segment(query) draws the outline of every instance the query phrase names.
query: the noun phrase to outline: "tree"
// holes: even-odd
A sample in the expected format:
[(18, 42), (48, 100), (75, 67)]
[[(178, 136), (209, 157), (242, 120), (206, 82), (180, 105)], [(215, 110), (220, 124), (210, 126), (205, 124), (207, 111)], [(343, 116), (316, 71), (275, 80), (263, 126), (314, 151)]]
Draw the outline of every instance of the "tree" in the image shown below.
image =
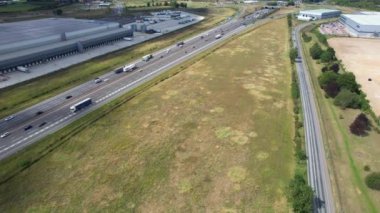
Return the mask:
[(337, 82), (341, 88), (345, 88), (353, 92), (358, 93), (359, 93), (359, 86), (356, 82), (356, 79), (353, 73), (349, 72), (345, 72), (338, 76)]
[[(360, 113), (355, 119), (352, 124), (351, 124), (349, 128), (351, 133), (359, 136), (363, 136), (365, 135), (367, 130), (369, 130), (369, 127), (370, 123), (368, 119), (364, 113)], [(380, 188), (380, 185), (379, 186)]]
[(59, 16), (61, 16), (63, 14), (63, 10), (62, 9), (58, 9), (54, 11), (53, 12), (53, 13)]
[(307, 34), (303, 32), (302, 35), (303, 40), (307, 43), (311, 41), (312, 39), (313, 38), (307, 35), (305, 35)]
[(169, 2), (167, 1), (165, 1), (164, 4), (164, 6), (169, 6)]
[(329, 68), (329, 70), (334, 71), (332, 72), (338, 73), (340, 69), (340, 67), (339, 63), (333, 63)]
[(291, 27), (292, 25), (292, 17), (290, 13), (289, 15), (288, 13), (287, 18), (288, 27)]
[(293, 1), (289, 1), (287, 4), (287, 6), (295, 6), (295, 2)]
[(289, 53), (289, 58), (290, 56), (291, 63), (294, 63), (296, 58), (298, 57), (298, 53), (297, 48), (292, 48)]
[(310, 186), (309, 187), (302, 175), (298, 174), (295, 174), (294, 179), (290, 181), (289, 188), (290, 188), (290, 192), (292, 203), (293, 211), (296, 212), (312, 212), (312, 203), (314, 196), (313, 191)]
[(380, 190), (380, 172), (374, 172), (370, 173), (370, 174), (366, 176), (365, 181), (366, 185), (370, 188), (376, 190)]
[(334, 56), (331, 52), (327, 51), (323, 51), (320, 56), (320, 58), (323, 63), (327, 63), (333, 60)]
[(147, 2), (147, 7), (150, 7), (151, 5), (151, 3), (149, 2)]
[(359, 95), (350, 91), (345, 88), (344, 89), (343, 88), (335, 98), (334, 103), (334, 104), (342, 108), (342, 109), (349, 108), (357, 109), (360, 108), (361, 104), (359, 103), (361, 103)]
[(320, 59), (320, 57), (323, 52), (323, 51), (319, 44), (317, 43), (315, 43), (310, 49), (310, 54), (312, 57), (312, 58), (316, 60), (316, 59)]
[(324, 88), (327, 84), (332, 82), (336, 82), (339, 76), (338, 74), (330, 71), (326, 71), (328, 72), (323, 72), (318, 78), (319, 86), (320, 84), (321, 88)]
[(337, 81), (331, 81), (333, 82), (328, 82), (324, 88), (323, 88), (326, 94), (330, 97), (334, 98), (339, 94), (340, 90), (339, 85), (335, 82)]

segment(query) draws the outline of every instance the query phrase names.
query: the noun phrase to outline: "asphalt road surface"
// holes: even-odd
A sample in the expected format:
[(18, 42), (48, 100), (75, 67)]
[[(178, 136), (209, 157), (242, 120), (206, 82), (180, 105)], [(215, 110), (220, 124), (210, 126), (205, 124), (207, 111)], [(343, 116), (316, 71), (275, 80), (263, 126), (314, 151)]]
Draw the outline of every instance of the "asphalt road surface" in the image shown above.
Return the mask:
[[(156, 77), (160, 74), (202, 52), (222, 41), (246, 29), (246, 24), (265, 16), (270, 10), (264, 9), (256, 12), (244, 18), (232, 19), (206, 32), (204, 32), (185, 41), (181, 47), (176, 44), (151, 54), (154, 56), (150, 61), (137, 60), (131, 63), (136, 65), (138, 68), (131, 72), (125, 72), (117, 74), (113, 71), (99, 77), (103, 81), (96, 84), (94, 80), (85, 83), (15, 114), (13, 119), (7, 120), (4, 118), (0, 120), (0, 134), (9, 133), (6, 137), (0, 138), (0, 160), (5, 158), (46, 136), (58, 130), (108, 102), (120, 96), (142, 84)], [(92, 104), (82, 110), (75, 112), (70, 111), (70, 107), (87, 98), (92, 98)], [(223, 34), (222, 38), (216, 39), (217, 34)]]
[(299, 57), (296, 61), (296, 67), (298, 75), (299, 85), (303, 110), (304, 116), (304, 122), (306, 145), (306, 152), (308, 157), (307, 164), (308, 181), (314, 192), (315, 196), (313, 202), (313, 206), (314, 212), (325, 212), (329, 213), (335, 211), (331, 187), (325, 153), (320, 124), (315, 101), (314, 92), (308, 70), (303, 61), (303, 53), (300, 38), (300, 30), (310, 24), (305, 24), (296, 27), (292, 34), (293, 44), (298, 50)]

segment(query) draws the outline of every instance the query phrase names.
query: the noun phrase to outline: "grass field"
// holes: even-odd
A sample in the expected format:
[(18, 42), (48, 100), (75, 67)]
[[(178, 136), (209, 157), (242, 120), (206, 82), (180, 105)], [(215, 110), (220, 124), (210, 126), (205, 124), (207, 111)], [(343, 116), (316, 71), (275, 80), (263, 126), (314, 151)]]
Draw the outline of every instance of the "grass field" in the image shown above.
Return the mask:
[(126, 63), (138, 58), (146, 54), (165, 47), (185, 38), (210, 28), (217, 23), (234, 14), (235, 10), (228, 8), (210, 8), (205, 21), (186, 29), (152, 41), (138, 45), (137, 46), (106, 55), (83, 63), (61, 71), (18, 85), (6, 89), (0, 90), (0, 117), (4, 117), (55, 95), (66, 90), (98, 76)]
[[(362, 137), (353, 136), (349, 131), (349, 126), (355, 118), (361, 112), (358, 110), (342, 110), (334, 106), (333, 100), (325, 98), (323, 92), (318, 85), (317, 78), (323, 65), (315, 62), (308, 57), (306, 60), (310, 69), (316, 95), (318, 102), (323, 128), (324, 139), (326, 148), (328, 152), (328, 161), (330, 165), (330, 174), (333, 180), (335, 200), (336, 201), (338, 210), (345, 212), (378, 212), (380, 208), (380, 192), (368, 189), (364, 183), (364, 178), (366, 173), (362, 168), (368, 164), (373, 171), (380, 171), (380, 163), (378, 159), (380, 155), (380, 150), (378, 146), (378, 141), (380, 141), (380, 135), (374, 131), (371, 131), (368, 136)], [(309, 56), (308, 51), (311, 46), (317, 39), (312, 33), (307, 34), (313, 37), (313, 42), (305, 43), (306, 56)]]
[[(91, 128), (87, 128), (73, 136), (65, 143), (25, 170), (0, 186), (0, 208), (6, 212), (33, 211), (37, 212), (58, 210), (70, 212), (85, 211), (167, 212), (232, 212), (236, 211), (269, 212), (289, 212), (285, 191), (294, 169), (292, 133), (292, 104), (290, 94), (290, 65), (287, 54), (289, 45), (289, 39), (286, 19), (273, 21), (238, 38), (232, 39), (227, 44), (198, 60), (178, 74), (144, 92), (92, 124)], [(22, 154), (26, 155), (46, 143), (59, 143), (60, 131)], [(2, 173), (2, 179), (10, 165), (15, 163), (12, 159), (3, 162), (0, 166)]]

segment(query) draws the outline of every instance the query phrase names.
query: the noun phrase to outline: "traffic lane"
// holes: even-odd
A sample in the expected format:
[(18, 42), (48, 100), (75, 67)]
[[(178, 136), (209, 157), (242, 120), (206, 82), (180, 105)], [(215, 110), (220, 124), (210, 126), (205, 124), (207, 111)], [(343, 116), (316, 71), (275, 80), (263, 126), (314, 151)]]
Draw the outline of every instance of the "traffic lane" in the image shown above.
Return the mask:
[[(43, 118), (46, 120), (52, 120), (63, 119), (67, 115), (61, 112), (57, 112), (56, 114), (63, 115), (61, 116), (54, 118), (56, 119), (50, 119), (49, 117)], [(104, 90), (107, 92), (105, 93), (108, 93), (115, 90), (115, 88), (122, 86), (120, 85), (114, 85), (116, 84), (109, 86), (112, 87), (108, 90)], [(98, 94), (94, 93), (96, 94), (92, 94), (92, 97), (99, 98), (97, 97), (102, 96), (102, 94)], [(62, 106), (61, 109), (64, 108), (68, 108), (69, 105), (67, 103), (66, 106)], [(181, 60), (187, 60), (187, 58), (182, 56), (183, 59)], [(176, 58), (180, 57), (180, 55), (176, 55), (175, 59)], [(31, 134), (34, 134), (34, 131), (30, 131)], [(184, 53), (182, 54), (185, 56), (188, 54)], [(103, 92), (103, 90), (99, 90), (98, 92)], [(36, 123), (41, 122), (41, 121), (36, 121)], [(180, 63), (182, 62), (176, 62), (176, 64)], [(186, 49), (185, 49), (182, 51), (186, 51)], [(42, 121), (44, 122), (49, 122), (47, 121)], [(188, 50), (189, 50), (189, 46), (187, 49)], [(156, 66), (160, 66), (162, 65), (158, 65)], [(21, 133), (22, 135), (22, 131), (21, 129)], [(171, 65), (174, 66), (175, 64)], [(33, 124), (34, 123), (30, 124), (33, 125)], [(216, 42), (211, 42), (214, 43)], [(68, 112), (67, 110), (66, 113)], [(166, 64), (165, 62), (164, 64)], [(63, 116), (63, 118), (61, 117)], [(35, 123), (34, 125), (36, 125)]]
[[(15, 117), (11, 120), (2, 122), (2, 125), (0, 125), (0, 132), (6, 132), (13, 128), (14, 126), (18, 126), (34, 118), (37, 115), (34, 113), (48, 111), (68, 100), (67, 97), (71, 96), (70, 100), (74, 97), (80, 96), (85, 93), (94, 89), (94, 88), (101, 87), (102, 83), (97, 84), (92, 80), (77, 87), (73, 90), (65, 94), (59, 95), (53, 99), (49, 99), (49, 100), (39, 104), (23, 112), (15, 114)], [(101, 78), (110, 80), (118, 78), (118, 76), (115, 76), (113, 72), (110, 72), (100, 77)], [(137, 63), (141, 66), (145, 66), (147, 64), (154, 63), (159, 59), (155, 58), (157, 59), (152, 60), (148, 63), (142, 63), (139, 59)], [(176, 54), (177, 51), (181, 51), (182, 50), (173, 46), (171, 50), (170, 54)], [(167, 55), (168, 53), (162, 51), (158, 55), (158, 57)], [(191, 40), (195, 42), (201, 42), (201, 39), (195, 40)]]
[(185, 60), (187, 59), (182, 59)]
[[(181, 55), (185, 55), (187, 54), (186, 52), (190, 53), (189, 52), (195, 51), (198, 49), (192, 48), (196, 46), (195, 45), (191, 46), (187, 46), (186, 48), (181, 48), (180, 51), (182, 51)], [(105, 95), (111, 93), (114, 89), (114, 87), (119, 87), (122, 85), (118, 84), (120, 85), (115, 85), (111, 88), (107, 90), (103, 90), (105, 91), (99, 90), (99, 92), (103, 92), (103, 95), (101, 93), (100, 95), (94, 94), (92, 95), (100, 96), (100, 97)], [(47, 122), (51, 120), (53, 120), (46, 116), (42, 117), (44, 118), (39, 118), (35, 121), (28, 125), (37, 125), (36, 122)], [(166, 58), (170, 61), (174, 60), (179, 57), (178, 53), (170, 55)], [(160, 61), (162, 62), (157, 64), (157, 62), (153, 65), (157, 66), (161, 66), (168, 63), (162, 60)], [(73, 104), (77, 101), (81, 101), (79, 100), (71, 100), (71, 104)], [(136, 75), (135, 79), (140, 77)], [(42, 120), (49, 120), (47, 121), (40, 121)], [(22, 133), (22, 127), (20, 127), (21, 131)], [(133, 80), (133, 78), (130, 79)], [(61, 118), (61, 117), (62, 116), (58, 117)], [(169, 57), (172, 56), (174, 57)], [(34, 131), (29, 131), (32, 132)], [(66, 105), (68, 105), (67, 103)], [(65, 114), (64, 116), (66, 116)], [(56, 119), (58, 119), (57, 117)]]

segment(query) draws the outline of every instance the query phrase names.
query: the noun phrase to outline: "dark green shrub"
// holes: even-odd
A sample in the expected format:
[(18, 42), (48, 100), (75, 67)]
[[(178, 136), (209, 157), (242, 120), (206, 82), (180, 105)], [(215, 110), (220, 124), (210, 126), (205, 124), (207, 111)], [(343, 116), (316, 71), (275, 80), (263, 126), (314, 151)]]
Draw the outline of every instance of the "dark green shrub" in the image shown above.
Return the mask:
[(351, 91), (352, 92), (359, 93), (359, 86), (356, 81), (356, 79), (353, 73), (349, 72), (345, 72), (338, 76), (337, 82), (341, 88), (346, 88), (346, 89)]
[(317, 43), (315, 43), (310, 49), (310, 54), (312, 58), (316, 60), (316, 59), (320, 59), (321, 55), (323, 52), (323, 51), (319, 44)]
[(370, 188), (376, 190), (380, 190), (380, 172), (374, 172), (370, 173), (370, 174), (366, 176), (365, 181), (366, 185)]
[(360, 113), (355, 119), (351, 125), (350, 124), (350, 129), (351, 133), (356, 135), (363, 136), (367, 134), (367, 130), (369, 130), (370, 124), (369, 120), (368, 119), (364, 113)]
[(337, 95), (335, 98), (334, 103), (336, 105), (342, 108), (343, 109), (348, 108), (352, 108), (356, 109), (360, 108), (360, 96), (357, 94), (350, 91), (345, 88), (343, 88)]

